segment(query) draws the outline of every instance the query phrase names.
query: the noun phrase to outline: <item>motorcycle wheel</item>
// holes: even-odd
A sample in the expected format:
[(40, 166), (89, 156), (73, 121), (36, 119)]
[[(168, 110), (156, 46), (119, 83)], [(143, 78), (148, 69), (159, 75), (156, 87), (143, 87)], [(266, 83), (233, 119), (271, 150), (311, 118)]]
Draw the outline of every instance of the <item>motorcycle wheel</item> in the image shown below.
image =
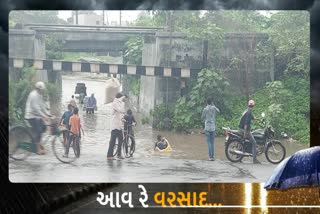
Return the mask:
[(233, 140), (229, 142), (228, 142), (225, 148), (225, 153), (228, 160), (232, 162), (240, 162), (244, 156), (239, 154), (236, 154), (232, 151), (236, 150), (239, 151), (244, 152), (244, 148), (242, 143), (238, 140)]
[(277, 164), (281, 162), (285, 157), (286, 155), (286, 151), (285, 147), (280, 143), (282, 142), (276, 141), (272, 141), (270, 142), (269, 142), (266, 148), (265, 153), (266, 158), (270, 163)]

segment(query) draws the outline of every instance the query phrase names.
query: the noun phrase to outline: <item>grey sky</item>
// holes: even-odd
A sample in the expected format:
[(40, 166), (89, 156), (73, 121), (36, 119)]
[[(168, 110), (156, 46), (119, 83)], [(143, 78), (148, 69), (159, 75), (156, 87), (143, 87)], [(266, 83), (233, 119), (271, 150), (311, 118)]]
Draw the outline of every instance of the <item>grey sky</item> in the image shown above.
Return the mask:
[[(143, 12), (143, 10), (123, 10), (121, 14), (122, 20), (122, 21), (126, 21), (131, 22), (137, 19), (139, 13)], [(118, 10), (105, 10), (105, 18), (107, 21), (107, 17), (109, 22), (115, 21), (119, 22), (120, 15), (120, 11)], [(65, 10), (63, 11), (59, 11), (59, 17), (65, 20), (67, 20), (67, 18), (71, 17), (72, 11), (70, 10)], [(257, 11), (263, 15), (268, 16), (269, 16), (273, 13), (278, 12), (276, 11)], [(102, 10), (96, 10), (94, 11), (98, 14), (102, 14)]]
[[(122, 20), (123, 21), (127, 21), (131, 22), (137, 19), (139, 13), (143, 12), (142, 11), (132, 10), (123, 10), (121, 14)], [(120, 15), (120, 11), (118, 10), (105, 10), (105, 20), (107, 20), (107, 17), (109, 22), (116, 21), (120, 22), (119, 21)], [(72, 12), (70, 9), (69, 11), (65, 10), (66, 11), (59, 11), (59, 18), (61, 18), (65, 20), (67, 20), (67, 18), (71, 17)], [(94, 11), (98, 14), (102, 14), (102, 10), (96, 10)]]

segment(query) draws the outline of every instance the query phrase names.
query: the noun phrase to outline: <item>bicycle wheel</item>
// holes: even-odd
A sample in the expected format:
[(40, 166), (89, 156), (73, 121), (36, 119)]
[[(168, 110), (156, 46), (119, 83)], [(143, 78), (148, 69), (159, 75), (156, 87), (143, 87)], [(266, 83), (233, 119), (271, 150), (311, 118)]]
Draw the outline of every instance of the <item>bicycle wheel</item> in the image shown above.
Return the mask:
[(79, 135), (78, 137), (77, 135), (73, 137), (72, 148), (73, 146), (74, 153), (77, 158), (81, 157), (80, 156), (80, 140)]
[(67, 130), (65, 130), (60, 134), (55, 136), (52, 141), (52, 149), (55, 156), (60, 162), (65, 163), (70, 163), (76, 160), (76, 157), (74, 153), (72, 152), (68, 152), (68, 155), (66, 155), (67, 151), (69, 151), (73, 144), (72, 140), (70, 143), (68, 142), (70, 139), (70, 134), (71, 132)]
[(33, 153), (36, 152), (36, 146), (34, 143), (34, 139), (30, 131), (26, 127), (22, 126), (16, 126), (9, 129), (9, 145), (8, 143), (9, 151), (9, 157), (15, 160), (23, 160)]
[(130, 142), (127, 144), (130, 144), (130, 151), (129, 149), (130, 153), (130, 157), (132, 157), (135, 150), (135, 141), (134, 137), (130, 137), (128, 142)]
[(135, 150), (135, 143), (133, 139), (131, 138), (133, 137), (128, 137), (128, 139), (123, 142), (123, 152), (127, 158), (132, 157)]

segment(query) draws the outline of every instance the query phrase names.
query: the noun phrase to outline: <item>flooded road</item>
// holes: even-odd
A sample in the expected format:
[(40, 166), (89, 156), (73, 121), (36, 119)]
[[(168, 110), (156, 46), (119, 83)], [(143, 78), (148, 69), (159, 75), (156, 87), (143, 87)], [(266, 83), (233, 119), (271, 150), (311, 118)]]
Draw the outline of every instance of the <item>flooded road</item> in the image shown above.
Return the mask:
[[(110, 127), (111, 110), (109, 105), (104, 104), (106, 86), (104, 80), (92, 80), (84, 77), (80, 82), (78, 75), (74, 77), (68, 76), (63, 76), (62, 81), (62, 96), (60, 108), (54, 110), (59, 118), (62, 115), (74, 92), (76, 84), (81, 82), (86, 84), (88, 97), (94, 92), (97, 102), (98, 110), (93, 114), (87, 115), (79, 103), (81, 121), (84, 132), (81, 143), (81, 157), (72, 164), (64, 164), (59, 162), (52, 153), (51, 144), (45, 144), (48, 154), (44, 156), (32, 155), (25, 161), (19, 162), (10, 160), (9, 167), (9, 177), (12, 182), (142, 182), (140, 181), (149, 182), (264, 182), (271, 174), (276, 165), (269, 164), (263, 156), (257, 157), (262, 163), (262, 165), (253, 165), (251, 158), (245, 158), (242, 163), (232, 163), (226, 160), (224, 152), (224, 137), (216, 137), (215, 142), (215, 153), (216, 161), (212, 162), (207, 161), (208, 157), (208, 150), (205, 141), (205, 135), (201, 134), (194, 134), (188, 135), (170, 132), (161, 132), (153, 130), (150, 126), (139, 123), (135, 129), (136, 143), (136, 150), (133, 158), (123, 160), (107, 161), (106, 156), (111, 132)], [(153, 147), (158, 134), (165, 136), (173, 147), (172, 151), (165, 153), (154, 152)], [(287, 156), (309, 146), (284, 142), (287, 152)]]

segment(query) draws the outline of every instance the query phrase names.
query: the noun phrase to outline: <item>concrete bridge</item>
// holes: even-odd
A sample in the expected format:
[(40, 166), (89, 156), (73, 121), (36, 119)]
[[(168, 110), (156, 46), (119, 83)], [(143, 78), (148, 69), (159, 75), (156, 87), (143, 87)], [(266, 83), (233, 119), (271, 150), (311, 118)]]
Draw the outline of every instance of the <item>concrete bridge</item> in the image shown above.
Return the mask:
[[(189, 83), (188, 79), (196, 76), (198, 72), (204, 65), (205, 59), (207, 55), (204, 41), (190, 41), (186, 39), (186, 35), (181, 33), (175, 32), (171, 34), (168, 32), (162, 32), (163, 28), (135, 28), (129, 27), (121, 28), (117, 27), (79, 26), (41, 25), (29, 24), (20, 29), (9, 29), (9, 50), (10, 64), (11, 68), (22, 67), (31, 63), (36, 69), (43, 73), (43, 77), (53, 74), (51, 80), (62, 74), (50, 71), (60, 71), (89, 72), (119, 74), (136, 75), (141, 76), (140, 80), (139, 106), (143, 109), (145, 115), (149, 115), (150, 110), (159, 104), (166, 103), (174, 105), (176, 101), (180, 96), (180, 92), (183, 88), (187, 88)], [(94, 62), (79, 62), (52, 60), (46, 59), (45, 36), (53, 33), (57, 38), (66, 39), (68, 43), (64, 45), (66, 50), (77, 52), (85, 50), (94, 52), (105, 51), (122, 51), (124, 43), (129, 39), (130, 35), (143, 35), (142, 62), (142, 66), (135, 65), (113, 64)], [(248, 45), (254, 41), (254, 46), (260, 41), (267, 41), (268, 34), (246, 33), (230, 33), (225, 36), (225, 41), (224, 48), (220, 50), (211, 50), (222, 56), (222, 64), (228, 65), (228, 63), (233, 57), (246, 50)], [(251, 66), (252, 72), (249, 77), (250, 81), (254, 84), (253, 87), (259, 87), (269, 81), (274, 80), (274, 57), (271, 53), (268, 64), (262, 66), (252, 61)], [(225, 74), (229, 79), (234, 91), (238, 91), (238, 85), (241, 84), (232, 71)]]
[(21, 34), (27, 32), (32, 35), (32, 33), (37, 37), (42, 37), (48, 35), (53, 35), (58, 39), (60, 39), (64, 41), (63, 51), (74, 52), (119, 52), (125, 50), (125, 43), (130, 37), (135, 36), (155, 36), (157, 32), (163, 30), (163, 27), (153, 28), (155, 27), (125, 27), (103, 26), (70, 25), (62, 25), (40, 24), (26, 24), (17, 29), (10, 29), (10, 35), (13, 36), (17, 34)]

